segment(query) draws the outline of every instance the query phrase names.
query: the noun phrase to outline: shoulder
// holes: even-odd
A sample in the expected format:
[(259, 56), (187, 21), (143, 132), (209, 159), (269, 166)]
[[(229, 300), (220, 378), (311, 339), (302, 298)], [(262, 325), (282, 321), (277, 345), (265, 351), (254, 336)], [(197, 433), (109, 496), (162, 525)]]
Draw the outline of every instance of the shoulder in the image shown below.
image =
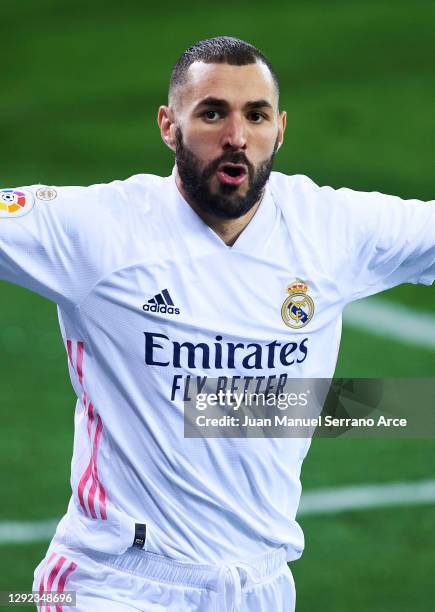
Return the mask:
[(143, 209), (151, 205), (158, 197), (163, 197), (168, 181), (168, 177), (161, 177), (156, 175), (146, 174), (137, 174), (125, 179), (117, 179), (107, 183), (101, 183), (92, 185), (86, 188), (83, 194), (84, 196), (93, 198), (105, 207), (117, 209), (121, 206), (135, 206), (139, 204)]
[(120, 222), (136, 208), (142, 214), (150, 211), (157, 198), (163, 196), (168, 179), (160, 176), (145, 174), (138, 174), (123, 180), (118, 179), (107, 183), (98, 183), (87, 186), (57, 186), (37, 184), (26, 187), (27, 192), (31, 194), (36, 205), (48, 214), (52, 214), (71, 219), (85, 217), (89, 220), (96, 218), (116, 216)]
[(153, 215), (160, 215), (161, 206), (156, 206), (158, 200), (165, 197), (167, 179), (153, 175), (139, 174), (123, 180), (116, 180), (109, 183), (100, 183), (87, 186), (59, 186), (35, 184), (17, 188), (0, 190), (0, 217), (19, 217), (14, 226), (19, 226), (47, 237), (56, 235), (80, 242), (92, 242), (103, 235), (115, 235), (128, 236), (128, 229), (140, 227), (144, 234), (152, 224)]
[(400, 198), (384, 194), (378, 191), (364, 192), (345, 187), (334, 187), (326, 185), (319, 185), (310, 178), (304, 175), (287, 175), (277, 172), (272, 172), (270, 179), (270, 187), (277, 203), (284, 212), (297, 206), (300, 213), (312, 211), (319, 215), (323, 213), (331, 215), (334, 211), (341, 215), (361, 216), (368, 216), (376, 209), (385, 209), (391, 212), (391, 204), (401, 202)]
[(324, 216), (331, 214), (331, 210), (337, 206), (338, 200), (336, 196), (337, 192), (334, 188), (327, 186), (320, 186), (307, 176), (302, 174), (288, 175), (278, 172), (272, 172), (270, 177), (269, 184), (270, 190), (275, 203), (280, 209), (284, 217), (297, 215), (301, 222), (303, 221), (308, 222), (314, 217), (319, 221)]
[(270, 184), (271, 192), (276, 205), (281, 211), (283, 218), (291, 230), (293, 235), (297, 228), (307, 240), (310, 236), (314, 244), (320, 244), (332, 239), (337, 250), (341, 244), (358, 241), (366, 241), (368, 236), (376, 236), (380, 228), (390, 221), (391, 211), (397, 209), (391, 206), (392, 198), (376, 192), (362, 192), (343, 187), (339, 188), (318, 185), (310, 178), (304, 175), (287, 175), (279, 173), (272, 173)]
[(289, 198), (293, 199), (298, 198), (309, 199), (313, 202), (319, 203), (323, 201), (341, 200), (340, 196), (344, 196), (347, 194), (358, 193), (346, 188), (335, 188), (331, 186), (317, 184), (314, 180), (307, 176), (302, 174), (288, 175), (278, 172), (272, 172), (270, 178), (270, 188), (277, 196), (285, 202), (290, 202)]
[(108, 183), (96, 184), (89, 187), (89, 189), (99, 192), (102, 196), (118, 198), (123, 199), (123, 198), (138, 197), (142, 198), (158, 193), (160, 189), (165, 189), (165, 185), (168, 181), (169, 177), (165, 177), (149, 174), (137, 174), (122, 180), (117, 179)]
[(279, 172), (273, 171), (270, 176), (269, 183), (271, 190), (280, 195), (285, 197), (296, 191), (302, 191), (309, 192), (318, 190), (319, 186), (311, 179), (307, 176), (301, 174), (289, 175)]
[(148, 174), (136, 174), (124, 180), (115, 180), (110, 183), (92, 186), (98, 195), (99, 205), (108, 216), (116, 218), (123, 222), (135, 225), (142, 222), (149, 223), (155, 218), (160, 219), (162, 204), (166, 201), (170, 188), (171, 177), (164, 177)]
[(276, 203), (284, 213), (289, 209), (293, 210), (296, 205), (302, 215), (303, 211), (307, 212), (312, 209), (318, 212), (323, 208), (325, 203), (330, 203), (335, 200), (336, 190), (328, 186), (320, 186), (307, 176), (302, 174), (288, 175), (278, 172), (272, 172), (270, 177), (269, 184), (272, 195)]

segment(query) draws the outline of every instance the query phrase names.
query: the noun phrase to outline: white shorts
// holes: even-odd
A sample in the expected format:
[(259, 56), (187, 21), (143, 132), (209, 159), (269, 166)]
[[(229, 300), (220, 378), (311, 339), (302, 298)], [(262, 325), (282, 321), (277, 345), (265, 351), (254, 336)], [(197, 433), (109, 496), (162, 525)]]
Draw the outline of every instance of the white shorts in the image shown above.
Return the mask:
[(69, 607), (58, 605), (37, 607), (39, 612), (205, 612), (295, 612), (295, 589), (293, 577), (287, 565), (285, 552), (283, 548), (258, 558), (221, 566), (202, 565), (177, 562), (165, 557), (133, 548), (129, 549), (122, 555), (111, 555), (94, 551), (71, 549), (53, 540), (45, 557), (35, 570), (33, 591), (72, 591), (76, 593), (76, 606)]

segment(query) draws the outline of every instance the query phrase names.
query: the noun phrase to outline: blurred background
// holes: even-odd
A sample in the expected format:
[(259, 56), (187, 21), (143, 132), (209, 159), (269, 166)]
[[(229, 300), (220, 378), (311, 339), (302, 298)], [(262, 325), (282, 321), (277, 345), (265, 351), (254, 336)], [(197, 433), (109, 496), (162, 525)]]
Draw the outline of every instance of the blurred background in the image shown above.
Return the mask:
[[(178, 55), (196, 40), (227, 33), (257, 44), (274, 64), (281, 82), (281, 107), (289, 112), (286, 141), (277, 158), (275, 168), (288, 174), (305, 173), (318, 183), (430, 200), (435, 198), (435, 117), (434, 110), (435, 5), (433, 0), (328, 0), (215, 3), (148, 3), (130, 0), (115, 1), (2, 0), (0, 8), (2, 89), (0, 97), (1, 135), (1, 188), (39, 183), (51, 185), (82, 185), (122, 178), (138, 173), (170, 174), (173, 156), (161, 142), (156, 123), (157, 107), (166, 101), (169, 74)], [(0, 329), (0, 475), (2, 492), (0, 510), (0, 590), (29, 590), (33, 571), (48, 546), (47, 536), (37, 536), (39, 522), (62, 516), (69, 497), (69, 473), (72, 448), (74, 400), (54, 305), (21, 289), (0, 282), (2, 322)], [(435, 601), (435, 503), (417, 504), (411, 495), (398, 505), (301, 515), (307, 548), (301, 560), (291, 565), (297, 584), (298, 612), (349, 612), (428, 611)], [(345, 325), (337, 375), (348, 377), (435, 377), (435, 288), (406, 285), (365, 301), (359, 317), (350, 317)], [(302, 471), (304, 491), (366, 484), (417, 483), (435, 478), (435, 443), (434, 439), (315, 439)], [(379, 308), (387, 313), (388, 326), (377, 323)], [(428, 331), (417, 338), (412, 332), (420, 322)]]

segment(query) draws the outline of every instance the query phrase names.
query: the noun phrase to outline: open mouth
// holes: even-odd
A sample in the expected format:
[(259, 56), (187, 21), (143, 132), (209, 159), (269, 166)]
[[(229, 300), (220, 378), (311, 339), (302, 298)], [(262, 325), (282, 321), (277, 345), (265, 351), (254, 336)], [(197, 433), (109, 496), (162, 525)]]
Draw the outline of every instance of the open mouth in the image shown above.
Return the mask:
[(232, 185), (238, 185), (242, 183), (245, 179), (247, 175), (247, 170), (245, 166), (240, 164), (223, 163), (218, 169), (217, 174), (218, 178), (222, 183)]

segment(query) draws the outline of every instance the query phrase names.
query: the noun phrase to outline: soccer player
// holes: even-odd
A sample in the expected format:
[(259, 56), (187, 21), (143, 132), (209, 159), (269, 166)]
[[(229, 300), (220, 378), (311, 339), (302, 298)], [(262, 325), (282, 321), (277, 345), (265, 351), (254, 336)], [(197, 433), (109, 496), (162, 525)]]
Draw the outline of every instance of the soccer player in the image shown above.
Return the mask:
[[(168, 106), (159, 107), (158, 122), (164, 143), (175, 153), (175, 165), (171, 176), (138, 175), (123, 181), (84, 187), (28, 186), (0, 192), (0, 277), (33, 290), (56, 303), (72, 384), (77, 395), (70, 503), (42, 562), (35, 568), (34, 591), (76, 591), (78, 612), (294, 611), (295, 585), (287, 563), (301, 557), (304, 537), (295, 519), (300, 496), (300, 468), (310, 443), (310, 438), (184, 437), (184, 401), (216, 380), (220, 391), (251, 389), (276, 392), (287, 378), (329, 378), (333, 376), (341, 329), (341, 312), (347, 303), (405, 282), (431, 284), (435, 278), (435, 203), (315, 185), (309, 178), (271, 172), (274, 158), (283, 141), (286, 114), (279, 111), (278, 80), (268, 60), (254, 46), (234, 38), (220, 37), (196, 43), (179, 57), (170, 78)], [(43, 604), (40, 610), (64, 609)]]

